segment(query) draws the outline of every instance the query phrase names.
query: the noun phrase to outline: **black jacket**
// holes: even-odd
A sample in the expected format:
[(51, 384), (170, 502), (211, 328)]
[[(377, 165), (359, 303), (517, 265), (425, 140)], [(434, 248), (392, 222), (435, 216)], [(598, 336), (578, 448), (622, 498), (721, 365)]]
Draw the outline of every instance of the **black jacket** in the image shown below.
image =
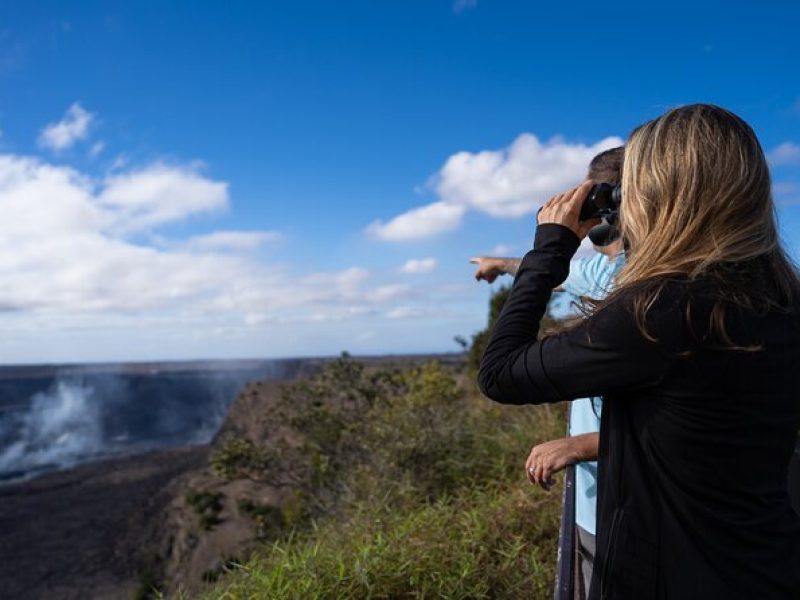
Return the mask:
[(647, 329), (658, 342), (648, 341), (636, 325), (629, 301), (623, 296), (570, 331), (536, 341), (536, 333), (552, 290), (566, 278), (570, 260), (580, 243), (576, 235), (564, 226), (549, 224), (538, 228), (533, 250), (525, 256), (482, 359), (479, 376), (482, 393), (501, 403), (536, 404), (600, 395), (604, 398), (600, 435), (597, 551), (590, 597), (633, 600), (660, 599), (800, 599), (800, 519), (792, 512), (787, 491), (787, 469), (800, 426), (800, 325), (796, 315), (773, 312), (758, 314), (731, 306), (726, 308), (726, 325), (733, 341), (741, 345), (762, 344), (760, 352), (723, 349), (707, 340), (708, 321), (716, 290), (709, 282), (670, 281), (647, 315)]

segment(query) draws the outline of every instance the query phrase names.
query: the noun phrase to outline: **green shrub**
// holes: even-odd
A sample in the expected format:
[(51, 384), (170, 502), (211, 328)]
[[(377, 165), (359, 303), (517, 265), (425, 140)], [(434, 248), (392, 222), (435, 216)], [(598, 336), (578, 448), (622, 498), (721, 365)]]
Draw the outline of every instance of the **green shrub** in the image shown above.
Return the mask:
[(247, 479), (257, 478), (265, 469), (264, 459), (258, 449), (252, 441), (241, 438), (229, 438), (224, 440), (219, 448), (213, 455), (211, 459), (211, 469), (219, 476), (227, 480), (249, 478)]
[(456, 497), (422, 505), (405, 514), (373, 507), (361, 508), (347, 524), (329, 523), (305, 536), (274, 544), (269, 550), (255, 556), (204, 595), (205, 599), (295, 598), (312, 599), (406, 598), (545, 598), (551, 596), (556, 554), (558, 505), (534, 490), (498, 487), (491, 489), (473, 489)]
[(286, 525), (286, 519), (284, 515), (284, 511), (280, 508), (275, 506), (258, 504), (248, 499), (241, 499), (238, 504), (239, 511), (251, 517), (256, 523), (256, 536), (262, 539), (270, 539), (275, 537), (283, 531)]
[(147, 570), (139, 575), (138, 584), (131, 594), (131, 600), (158, 600), (164, 596), (161, 591), (162, 583), (160, 578), (151, 571)]
[(222, 502), (224, 495), (221, 493), (215, 493), (204, 491), (199, 491), (189, 490), (185, 497), (187, 502), (198, 516), (198, 522), (202, 530), (208, 531), (223, 521), (218, 516), (223, 507)]
[(210, 598), (543, 598), (551, 596), (561, 494), (543, 492), (526, 484), (523, 464), (532, 445), (564, 434), (565, 411), (551, 407), (504, 407), (483, 399), (472, 382), (465, 389), (457, 383), (459, 374), (434, 361), (406, 371), (369, 367), (344, 356), (307, 381), (290, 383), (266, 420), (277, 425), (261, 440), (228, 440), (214, 458), (215, 470), (229, 478), (244, 477), (289, 488), (280, 507), (267, 507), (241, 500), (238, 510), (264, 522), (263, 538), (277, 540), (240, 567), (231, 568), (205, 597)]

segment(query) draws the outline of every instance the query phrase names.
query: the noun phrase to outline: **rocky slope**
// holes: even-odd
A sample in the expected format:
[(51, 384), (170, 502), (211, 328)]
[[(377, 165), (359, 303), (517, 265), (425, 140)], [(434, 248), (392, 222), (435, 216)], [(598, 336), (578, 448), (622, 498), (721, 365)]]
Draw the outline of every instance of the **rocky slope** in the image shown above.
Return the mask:
[[(4, 600), (54, 598), (61, 600), (97, 600), (151, 597), (148, 592), (155, 586), (171, 597), (178, 589), (192, 594), (219, 575), (228, 561), (242, 559), (262, 541), (265, 527), (269, 525), (269, 506), (284, 505), (292, 490), (282, 490), (244, 479), (225, 481), (213, 473), (208, 460), (228, 437), (262, 440), (274, 433), (275, 424), (265, 422), (266, 409), (278, 398), (284, 381), (259, 381), (249, 383), (232, 404), (217, 436), (209, 446), (167, 450), (93, 463), (67, 471), (48, 474), (31, 481), (0, 486), (0, 532), (0, 595)], [(406, 365), (434, 358), (429, 357), (387, 357), (368, 361)], [(306, 360), (293, 374), (297, 378), (306, 377), (318, 369), (324, 360)], [(454, 357), (438, 357), (445, 362)]]
[[(271, 506), (279, 503), (282, 499), (279, 491), (263, 484), (247, 480), (225, 481), (214, 474), (207, 463), (203, 468), (193, 471), (182, 479), (180, 493), (175, 494), (168, 510), (160, 544), (164, 558), (162, 575), (166, 590), (172, 593), (179, 589), (192, 593), (198, 591), (204, 582), (218, 577), (228, 561), (242, 560), (259, 542), (259, 524), (252, 514), (242, 507), (243, 501), (249, 506)], [(229, 436), (259, 439), (269, 425), (263, 421), (264, 410), (280, 393), (281, 382), (266, 381), (250, 383), (230, 407), (228, 415), (210, 448), (211, 454), (219, 444)], [(217, 500), (215, 504), (203, 512), (197, 502), (191, 501), (193, 495)], [(204, 527), (203, 514), (214, 520)]]
[[(246, 481), (225, 484), (213, 476), (208, 467), (214, 443), (209, 446), (164, 450), (94, 462), (74, 469), (47, 474), (33, 480), (0, 485), (0, 533), (0, 597), (4, 600), (35, 600), (39, 598), (66, 600), (118, 600), (131, 597), (146, 598), (151, 587), (197, 589), (206, 574), (217, 571), (225, 559), (245, 551), (255, 529), (251, 518), (241, 514), (233, 500), (245, 497), (262, 504), (273, 500), (269, 494)], [(252, 433), (262, 425), (257, 412), (281, 386), (280, 380), (253, 383), (234, 400), (220, 432)], [(223, 494), (224, 500), (219, 523), (209, 532), (202, 528), (196, 508), (186, 500), (193, 490)], [(293, 366), (292, 377), (305, 377), (319, 367), (320, 360), (305, 360)]]
[(114, 600), (131, 597), (140, 585), (152, 577), (156, 549), (151, 541), (158, 539), (158, 529), (167, 508), (181, 488), (180, 479), (188, 473), (203, 468), (208, 459), (208, 447), (159, 451), (137, 456), (94, 463), (68, 471), (49, 474), (35, 480), (0, 487), (0, 529), (2, 536), (0, 547), (0, 596), (5, 599)]

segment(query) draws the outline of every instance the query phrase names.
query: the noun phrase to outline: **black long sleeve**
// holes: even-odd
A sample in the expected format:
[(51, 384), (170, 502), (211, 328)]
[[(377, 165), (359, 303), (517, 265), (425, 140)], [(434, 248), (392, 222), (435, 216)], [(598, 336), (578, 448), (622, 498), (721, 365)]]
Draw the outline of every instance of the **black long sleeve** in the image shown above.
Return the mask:
[(597, 548), (590, 599), (647, 598), (691, 600), (746, 598), (800, 599), (800, 519), (792, 512), (787, 491), (787, 467), (800, 425), (796, 375), (800, 357), (800, 317), (787, 311), (755, 312), (729, 303), (723, 306), (728, 335), (743, 346), (759, 347), (759, 351), (745, 352), (719, 346), (709, 331), (710, 316), (724, 294), (715, 280), (668, 278), (642, 285), (657, 285), (659, 293), (647, 311), (644, 325), (652, 341), (643, 335), (634, 317), (630, 293), (619, 297), (571, 330), (536, 341), (537, 331), (552, 289), (564, 279), (579, 240), (567, 227), (545, 224), (538, 229), (533, 250), (525, 256), (481, 362), (479, 377), (482, 391), (497, 402), (519, 404), (551, 402), (601, 394), (604, 399), (599, 443)]
[[(497, 402), (515, 404), (539, 404), (602, 394), (622, 389), (631, 390), (656, 383), (663, 374), (671, 359), (665, 349), (675, 340), (661, 339), (659, 344), (646, 340), (637, 327), (629, 307), (624, 301), (605, 308), (578, 327), (569, 331), (537, 340), (539, 323), (545, 312), (553, 288), (562, 283), (568, 274), (570, 260), (579, 246), (579, 238), (569, 229), (556, 223), (538, 226), (533, 249), (523, 258), (512, 289), (495, 326), (480, 365), (479, 385), (485, 395)], [(674, 329), (674, 311), (657, 311), (649, 317), (654, 327), (670, 337), (669, 328)]]

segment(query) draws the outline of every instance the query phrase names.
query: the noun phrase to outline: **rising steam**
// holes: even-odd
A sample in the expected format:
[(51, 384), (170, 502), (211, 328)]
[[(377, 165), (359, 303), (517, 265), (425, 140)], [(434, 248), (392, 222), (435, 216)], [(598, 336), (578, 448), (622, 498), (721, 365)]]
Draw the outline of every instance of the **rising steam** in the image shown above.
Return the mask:
[(66, 467), (79, 462), (84, 458), (97, 453), (102, 449), (103, 439), (99, 407), (93, 388), (78, 383), (59, 381), (51, 390), (33, 396), (29, 410), (19, 418), (16, 440), (0, 453), (0, 472), (34, 470), (48, 466)]

